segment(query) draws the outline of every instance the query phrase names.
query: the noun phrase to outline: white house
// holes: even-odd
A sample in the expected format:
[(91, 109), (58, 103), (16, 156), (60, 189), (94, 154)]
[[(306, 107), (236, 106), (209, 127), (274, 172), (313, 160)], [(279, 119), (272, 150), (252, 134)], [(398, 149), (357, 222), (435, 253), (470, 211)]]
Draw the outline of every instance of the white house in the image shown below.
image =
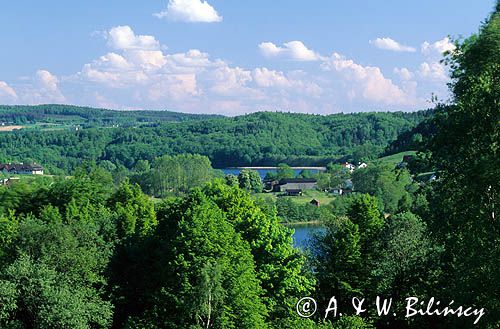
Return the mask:
[(44, 171), (43, 167), (35, 163), (31, 164), (15, 163), (9, 163), (7, 164), (0, 164), (0, 171), (1, 171), (8, 174), (20, 174), (39, 175), (43, 175)]
[(346, 163), (342, 163), (341, 166), (347, 169), (351, 173), (355, 170), (356, 166), (348, 162), (344, 162)]
[(334, 195), (342, 195), (343, 193), (343, 189), (341, 188), (334, 188), (329, 191)]

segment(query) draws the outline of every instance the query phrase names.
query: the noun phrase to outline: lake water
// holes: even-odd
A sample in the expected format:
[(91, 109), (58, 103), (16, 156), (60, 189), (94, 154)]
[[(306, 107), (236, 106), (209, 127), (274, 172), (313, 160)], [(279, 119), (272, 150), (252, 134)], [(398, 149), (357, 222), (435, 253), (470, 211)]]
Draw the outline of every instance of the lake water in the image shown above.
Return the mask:
[(293, 240), (294, 246), (303, 249), (307, 248), (311, 238), (314, 234), (321, 233), (325, 232), (325, 227), (320, 225), (302, 224), (298, 225), (286, 225), (289, 227), (294, 229), (295, 231), (293, 235)]
[[(304, 224), (299, 224), (297, 225), (286, 225), (289, 227), (294, 229), (293, 240), (294, 246), (303, 249), (307, 248), (310, 238), (316, 233), (321, 233), (325, 231), (325, 227), (320, 225)], [(227, 175), (232, 174), (237, 176), (242, 169), (234, 168), (225, 168), (221, 170)], [(267, 172), (275, 173), (277, 171), (274, 169), (256, 169), (263, 180)], [(302, 169), (294, 169), (297, 176), (300, 173)], [(317, 173), (319, 169), (311, 169), (311, 171)]]

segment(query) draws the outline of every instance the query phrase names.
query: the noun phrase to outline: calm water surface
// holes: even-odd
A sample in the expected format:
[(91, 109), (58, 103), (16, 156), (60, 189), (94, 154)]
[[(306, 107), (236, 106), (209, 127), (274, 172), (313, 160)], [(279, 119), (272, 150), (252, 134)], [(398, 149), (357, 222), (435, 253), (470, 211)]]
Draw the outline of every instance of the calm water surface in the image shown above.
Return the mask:
[(325, 232), (325, 227), (321, 225), (302, 224), (298, 225), (288, 225), (288, 227), (293, 228), (295, 231), (293, 235), (294, 245), (296, 247), (303, 249), (307, 248), (311, 237), (317, 233), (319, 234)]

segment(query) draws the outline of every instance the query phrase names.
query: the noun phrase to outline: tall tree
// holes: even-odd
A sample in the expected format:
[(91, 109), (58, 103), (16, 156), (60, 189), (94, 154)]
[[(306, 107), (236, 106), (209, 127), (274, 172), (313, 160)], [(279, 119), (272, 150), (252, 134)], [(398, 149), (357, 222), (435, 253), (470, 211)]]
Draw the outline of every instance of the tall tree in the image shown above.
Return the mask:
[(241, 188), (248, 191), (258, 192), (262, 192), (262, 183), (261, 178), (259, 174), (256, 170), (242, 169), (244, 170), (241, 170), (238, 176), (239, 186)]
[(348, 210), (348, 217), (343, 217), (332, 220), (327, 223), (326, 234), (315, 237), (313, 246), (315, 255), (314, 264), (317, 269), (318, 290), (326, 304), (331, 296), (339, 296), (340, 301), (344, 306), (354, 296), (366, 296), (371, 291), (371, 271), (375, 262), (376, 251), (375, 246), (384, 225), (384, 220), (377, 206), (377, 198), (367, 195), (360, 195), (354, 199)]
[(317, 177), (318, 181), (318, 185), (321, 189), (325, 189), (338, 188), (343, 187), (346, 180), (350, 179), (350, 174), (348, 170), (340, 165), (332, 163), (327, 165), (327, 171), (323, 173), (318, 173)]
[(157, 220), (153, 202), (149, 197), (142, 193), (142, 192), (138, 184), (130, 184), (128, 180), (127, 180), (121, 184), (116, 192), (111, 197), (107, 203), (116, 211), (116, 220), (120, 237), (124, 237), (136, 234), (140, 236), (143, 236), (152, 232), (157, 224)]
[(355, 190), (360, 192), (369, 194), (377, 197), (380, 202), (381, 209), (388, 213), (396, 213), (400, 205), (405, 203), (401, 201), (411, 198), (409, 194), (408, 190), (412, 183), (409, 173), (406, 169), (395, 169), (387, 165), (381, 164), (373, 164), (366, 168), (356, 170), (352, 175), (352, 179)]
[(294, 178), (296, 175), (294, 170), (288, 165), (284, 163), (281, 163), (277, 165), (276, 179), (290, 178)]
[(313, 289), (314, 281), (305, 268), (306, 260), (299, 250), (293, 247), (291, 230), (279, 224), (275, 208), (270, 212), (260, 208), (247, 192), (237, 188), (228, 186), (219, 181), (215, 181), (204, 188), (204, 193), (220, 207), (235, 230), (250, 246), (253, 257), (255, 261), (257, 274), (264, 290), (264, 298), (272, 319), (276, 318), (290, 316), (297, 299), (309, 293)]
[(163, 256), (156, 259), (156, 273), (146, 273), (145, 278), (152, 277), (159, 283), (154, 287), (151, 307), (142, 315), (129, 319), (129, 328), (144, 325), (149, 328), (266, 328), (266, 311), (260, 297), (262, 290), (255, 271), (255, 266), (248, 243), (244, 241), (227, 219), (223, 211), (211, 200), (199, 190), (194, 190), (189, 196), (172, 204), (162, 212), (163, 219), (160, 223), (158, 234), (157, 249), (151, 252)]
[(447, 265), (442, 283), (448, 296), (458, 302), (480, 305), (488, 310), (485, 321), (490, 324), (500, 325), (500, 268), (498, 264), (500, 257), (500, 222), (498, 216), (498, 209), (500, 202), (500, 166), (498, 166), (500, 139), (500, 3), (497, 2), (495, 10), (482, 26), (478, 34), (456, 44), (457, 48), (447, 54), (446, 61), (450, 68), (452, 81), (450, 87), (453, 97), (453, 104), (441, 108), (435, 120), (437, 132), (429, 143), (433, 164), (440, 170), (431, 201), (432, 216), (430, 223), (431, 232), (445, 245)]

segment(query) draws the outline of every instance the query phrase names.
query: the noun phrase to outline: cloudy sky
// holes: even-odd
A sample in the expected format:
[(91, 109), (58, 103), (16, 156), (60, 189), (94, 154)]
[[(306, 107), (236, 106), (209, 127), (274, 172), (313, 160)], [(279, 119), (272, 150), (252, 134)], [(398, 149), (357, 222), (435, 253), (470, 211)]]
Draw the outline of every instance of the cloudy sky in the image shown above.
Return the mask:
[(379, 110), (414, 110), (426, 108), (432, 93), (446, 101), (447, 69), (440, 64), (441, 53), (454, 47), (449, 37), (467, 36), (475, 32), (493, 7), (494, 0), (415, 0), (407, 1), (385, 0), (346, 1), (328, 0), (254, 0), (250, 1), (222, 0), (117, 0), (55, 1), (16, 0), (2, 2), (0, 9), (0, 104), (17, 104), (65, 103), (119, 109), (165, 109), (195, 113), (214, 113), (234, 115), (263, 110), (275, 110), (327, 114), (331, 113)]

